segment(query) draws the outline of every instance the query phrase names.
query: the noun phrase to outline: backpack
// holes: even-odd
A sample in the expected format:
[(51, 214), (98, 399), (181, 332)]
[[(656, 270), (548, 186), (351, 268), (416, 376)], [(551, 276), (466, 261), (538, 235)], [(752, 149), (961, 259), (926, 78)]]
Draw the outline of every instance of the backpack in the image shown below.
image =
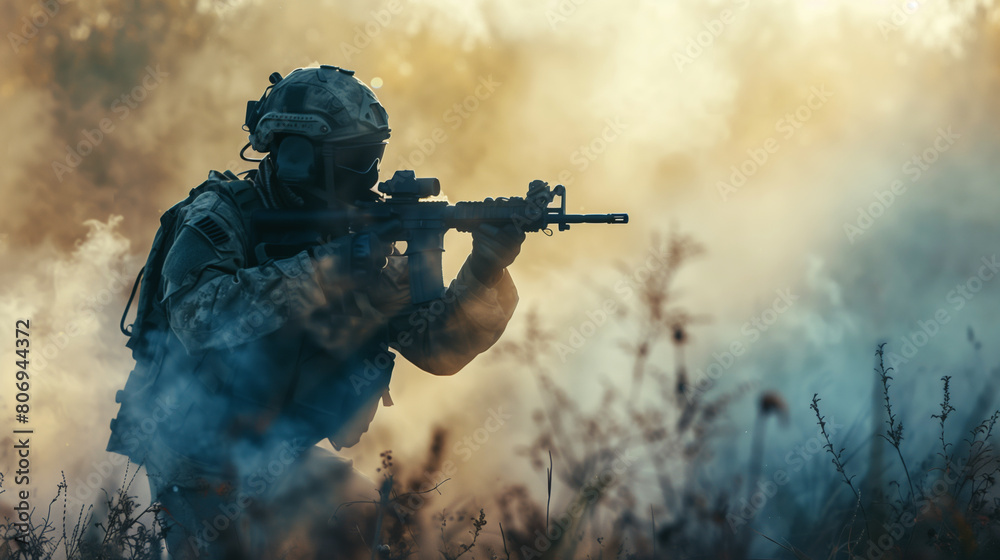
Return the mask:
[[(263, 206), (253, 185), (255, 174), (252, 170), (247, 180), (242, 180), (229, 170), (222, 173), (212, 170), (206, 181), (191, 190), (187, 198), (177, 203), (162, 215), (148, 256), (134, 283), (120, 323), (120, 331), (129, 338), (125, 346), (131, 350), (136, 363), (127, 380), (124, 388), (116, 392), (115, 401), (121, 405), (117, 417), (110, 421), (111, 434), (106, 450), (125, 455), (138, 462), (143, 462), (147, 446), (144, 442), (149, 437), (133, 437), (143, 429), (142, 423), (148, 419), (149, 413), (158, 397), (157, 384), (165, 352), (165, 338), (169, 329), (166, 312), (160, 301), (162, 293), (161, 274), (164, 261), (179, 230), (178, 213), (203, 193), (214, 192), (228, 199), (238, 207), (244, 219), (244, 226), (249, 228), (249, 218), (253, 210)], [(139, 292), (135, 321), (126, 328), (125, 321), (141, 282), (142, 288)]]

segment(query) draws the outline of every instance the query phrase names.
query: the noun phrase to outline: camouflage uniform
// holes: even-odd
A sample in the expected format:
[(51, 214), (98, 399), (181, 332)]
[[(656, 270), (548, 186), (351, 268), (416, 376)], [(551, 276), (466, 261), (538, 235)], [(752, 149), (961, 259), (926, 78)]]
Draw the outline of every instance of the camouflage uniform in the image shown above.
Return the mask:
[[(354, 529), (361, 521), (326, 526), (325, 521), (346, 500), (374, 498), (373, 489), (350, 465), (314, 445), (327, 437), (336, 449), (354, 445), (367, 429), (382, 398), (389, 405), (388, 386), (396, 351), (430, 374), (452, 375), (497, 341), (515, 309), (518, 294), (506, 269), (518, 252), (525, 234), (514, 226), (473, 231), (473, 252), (442, 297), (416, 307), (411, 305), (407, 258), (380, 241), (376, 232), (337, 232), (335, 239), (308, 238), (309, 232), (273, 231), (265, 241), (285, 248), (279, 256), (259, 251), (262, 233), (250, 225), (249, 214), (256, 208), (291, 210), (346, 207), (360, 200), (376, 200), (380, 196), (372, 190), (390, 131), (385, 111), (371, 89), (345, 69), (327, 66), (295, 70), (284, 78), (274, 72), (260, 101), (249, 101), (244, 126), (254, 150), (269, 154), (246, 180), (213, 172), (206, 183), (165, 214), (146, 265), (137, 318), (128, 337), (137, 365), (117, 399), (122, 404), (107, 448), (145, 464), (171, 555), (178, 558), (275, 557), (275, 538), (308, 531), (312, 524), (344, 558), (359, 538), (336, 528)], [(314, 533), (302, 543), (318, 543)]]
[[(154, 496), (167, 508), (163, 515), (171, 551), (199, 546), (210, 551), (207, 557), (219, 557), (236, 545), (235, 521), (214, 523), (220, 535), (213, 540), (210, 521), (242, 497), (252, 498), (236, 517), (250, 524), (254, 516), (243, 514), (272, 498), (277, 484), (267, 480), (260, 492), (254, 492), (253, 476), (272, 471), (277, 456), (296, 456), (296, 460), (281, 468), (289, 472), (316, 471), (316, 467), (303, 465), (301, 457), (309, 457), (350, 475), (350, 471), (312, 445), (327, 437), (337, 449), (355, 444), (371, 422), (381, 396), (388, 404), (388, 384), (395, 350), (423, 370), (438, 375), (452, 375), (499, 339), (519, 299), (506, 269), (494, 287), (482, 284), (465, 264), (442, 298), (414, 309), (409, 303), (407, 258), (394, 250), (385, 267), (369, 286), (355, 286), (341, 249), (347, 238), (323, 244), (323, 250), (303, 251), (291, 257), (256, 264), (241, 209), (225, 196), (207, 191), (181, 210), (177, 235), (163, 265), (161, 295), (171, 331), (165, 335), (160, 392), (172, 393), (176, 409), (157, 429), (146, 462)], [(253, 185), (262, 201), (273, 201), (268, 180)], [(264, 180), (270, 175), (267, 161), (258, 176)], [(337, 504), (329, 503), (328, 517)]]

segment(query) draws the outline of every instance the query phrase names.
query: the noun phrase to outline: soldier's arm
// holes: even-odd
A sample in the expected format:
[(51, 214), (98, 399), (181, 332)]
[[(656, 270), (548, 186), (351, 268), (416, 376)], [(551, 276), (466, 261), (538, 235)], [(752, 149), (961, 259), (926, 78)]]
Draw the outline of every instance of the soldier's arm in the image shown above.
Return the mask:
[(322, 259), (315, 259), (305, 252), (259, 266), (247, 267), (244, 255), (248, 239), (236, 209), (216, 193), (208, 192), (200, 196), (185, 209), (174, 241), (164, 261), (161, 296), (171, 328), (191, 354), (214, 348), (230, 348), (256, 340), (279, 329), (291, 319), (298, 319), (327, 304), (324, 288), (344, 265), (336, 254), (328, 252)]
[(388, 287), (388, 293), (379, 293), (385, 303), (385, 309), (394, 311), (389, 322), (390, 346), (423, 370), (436, 375), (451, 375), (459, 371), (475, 357), (496, 343), (513, 314), (518, 301), (518, 295), (511, 276), (505, 269), (493, 286), (487, 286), (477, 279), (467, 261), (450, 285), (443, 298), (415, 307), (409, 306), (409, 280), (405, 258), (394, 257), (384, 272), (379, 292)]

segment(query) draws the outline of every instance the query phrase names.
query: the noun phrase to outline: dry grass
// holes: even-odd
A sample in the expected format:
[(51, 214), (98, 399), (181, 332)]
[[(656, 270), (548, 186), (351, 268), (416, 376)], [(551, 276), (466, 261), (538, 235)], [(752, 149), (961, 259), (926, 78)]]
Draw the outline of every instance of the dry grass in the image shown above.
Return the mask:
[[(609, 372), (600, 405), (586, 411), (555, 379), (559, 377), (553, 354), (553, 336), (533, 315), (523, 337), (500, 345), (502, 355), (537, 380), (543, 406), (534, 412), (535, 432), (520, 451), (548, 488), (543, 495), (529, 490), (537, 481), (512, 482), (497, 492), (490, 503), (448, 509), (435, 501), (455, 502), (446, 480), (429, 484), (427, 474), (441, 472), (450, 434), (442, 428), (433, 433), (425, 461), (407, 469), (395, 464), (391, 452), (383, 452), (378, 495), (370, 501), (331, 505), (331, 518), (343, 507), (362, 508), (375, 531), (364, 535), (367, 559), (561, 559), (748, 558), (751, 545), (772, 542), (778, 556), (801, 559), (878, 558), (887, 559), (995, 558), (1000, 547), (1000, 503), (994, 483), (1000, 468), (993, 443), (999, 410), (969, 429), (963, 441), (948, 441), (946, 428), (967, 411), (957, 410), (951, 399), (952, 377), (944, 377), (939, 411), (928, 411), (926, 424), (904, 429), (891, 397), (895, 372), (883, 363), (883, 346), (877, 346), (874, 382), (881, 386), (884, 427), (872, 440), (894, 453), (902, 479), (890, 480), (858, 462), (860, 443), (828, 430), (818, 394), (811, 400), (830, 462), (819, 467), (822, 482), (811, 489), (815, 502), (806, 508), (780, 495), (761, 511), (787, 520), (787, 535), (763, 535), (755, 519), (735, 525), (729, 521), (761, 479), (769, 417), (787, 418), (789, 406), (777, 392), (757, 393), (757, 417), (752, 426), (750, 456), (734, 470), (746, 476), (706, 478), (700, 474), (712, 459), (712, 443), (728, 441), (727, 407), (748, 390), (694, 392), (683, 353), (696, 318), (676, 303), (673, 284), (678, 272), (701, 250), (689, 237), (675, 236), (666, 241), (666, 264), (636, 287), (637, 303), (614, 320), (633, 329), (620, 370)], [(15, 537), (10, 521), (0, 527), (5, 537), (0, 560), (64, 558), (75, 560), (158, 558), (161, 543), (152, 505), (143, 509), (129, 492), (134, 473), (99, 508), (66, 512), (66, 483), (29, 534)], [(939, 432), (939, 447), (923, 457), (909, 456), (906, 435), (917, 429)], [(63, 498), (60, 523), (53, 508)]]

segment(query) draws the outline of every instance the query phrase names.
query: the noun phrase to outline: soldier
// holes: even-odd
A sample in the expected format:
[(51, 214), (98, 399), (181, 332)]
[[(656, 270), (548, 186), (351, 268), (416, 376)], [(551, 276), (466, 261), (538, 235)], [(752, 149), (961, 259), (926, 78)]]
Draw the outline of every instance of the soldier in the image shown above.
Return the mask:
[[(117, 400), (122, 403), (108, 448), (145, 465), (170, 554), (176, 558), (244, 558), (272, 554), (267, 548), (313, 521), (326, 522), (342, 500), (372, 499), (371, 486), (359, 478), (350, 465), (314, 445), (327, 438), (336, 450), (354, 445), (368, 428), (381, 399), (386, 406), (395, 350), (426, 372), (452, 376), (499, 339), (519, 299), (507, 268), (518, 254), (525, 235), (513, 224), (500, 228), (484, 226), (473, 232), (473, 250), (442, 298), (419, 307), (410, 304), (407, 259), (376, 231), (342, 231), (328, 240), (288, 231), (265, 240), (248, 219), (256, 208), (307, 212), (316, 209), (343, 209), (381, 197), (374, 189), (389, 132), (386, 113), (373, 92), (350, 71), (327, 65), (297, 69), (284, 78), (275, 73), (259, 102), (249, 102), (245, 126), (254, 150), (267, 154), (245, 179), (212, 171), (208, 181), (165, 215), (144, 269), (137, 316), (128, 334), (137, 365)], [(324, 528), (344, 558), (362, 537)]]

